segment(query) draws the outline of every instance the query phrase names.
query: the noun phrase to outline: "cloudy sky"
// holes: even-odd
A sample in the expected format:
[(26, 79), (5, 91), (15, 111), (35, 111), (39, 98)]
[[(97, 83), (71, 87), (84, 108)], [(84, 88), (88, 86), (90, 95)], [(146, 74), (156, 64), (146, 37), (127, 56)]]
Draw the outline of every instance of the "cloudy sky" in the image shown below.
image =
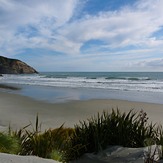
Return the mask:
[(28, 63), (39, 71), (163, 71), (163, 0), (0, 0), (0, 55), (13, 58), (16, 58)]

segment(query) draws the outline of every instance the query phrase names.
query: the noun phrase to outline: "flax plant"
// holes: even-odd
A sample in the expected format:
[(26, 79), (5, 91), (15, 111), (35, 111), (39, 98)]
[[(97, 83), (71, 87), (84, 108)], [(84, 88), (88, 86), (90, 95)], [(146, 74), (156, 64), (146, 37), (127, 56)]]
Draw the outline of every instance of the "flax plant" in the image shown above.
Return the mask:
[(67, 161), (73, 160), (77, 159), (85, 153), (92, 153), (92, 152), (96, 153), (110, 145), (120, 145), (126, 147), (143, 147), (144, 145), (144, 141), (149, 138), (156, 138), (155, 125), (151, 124), (146, 123), (148, 119), (146, 113), (145, 114), (142, 110), (140, 113), (136, 113), (132, 110), (127, 113), (122, 113), (117, 109), (118, 110), (114, 110), (109, 114), (110, 113), (104, 111), (101, 116), (98, 112), (97, 116), (92, 117), (86, 121), (81, 121), (79, 124), (75, 125), (75, 132), (71, 138), (71, 140), (69, 144), (69, 149), (68, 149), (66, 154)]

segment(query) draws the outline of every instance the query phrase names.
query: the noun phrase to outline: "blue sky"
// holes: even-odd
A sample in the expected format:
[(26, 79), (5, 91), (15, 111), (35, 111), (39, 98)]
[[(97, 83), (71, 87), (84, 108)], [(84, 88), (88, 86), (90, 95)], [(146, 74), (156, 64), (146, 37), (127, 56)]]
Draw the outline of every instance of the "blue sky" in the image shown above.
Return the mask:
[(39, 71), (163, 71), (163, 0), (45, 0), (0, 0), (0, 55), (13, 58), (16, 58), (28, 63)]

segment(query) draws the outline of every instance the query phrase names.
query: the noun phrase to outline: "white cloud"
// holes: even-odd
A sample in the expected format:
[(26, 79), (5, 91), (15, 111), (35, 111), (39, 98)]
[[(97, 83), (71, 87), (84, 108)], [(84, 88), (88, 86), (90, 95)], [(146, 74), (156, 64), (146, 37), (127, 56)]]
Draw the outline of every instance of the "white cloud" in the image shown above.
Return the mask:
[[(93, 63), (100, 59), (100, 56), (108, 62), (110, 57), (114, 63), (128, 66), (127, 60), (137, 59), (137, 61), (133, 62), (131, 66), (138, 67), (139, 63), (144, 61), (144, 58), (154, 57), (158, 52), (159, 54), (163, 45), (163, 38), (152, 35), (163, 27), (163, 9), (162, 11), (163, 1), (159, 0), (142, 0), (136, 1), (135, 5), (131, 6), (127, 6), (116, 11), (101, 12), (96, 15), (84, 15), (79, 18), (81, 19), (72, 19), (77, 14), (79, 5), (81, 5), (81, 0), (38, 0), (0, 0), (0, 54), (11, 55), (20, 53), (27, 48), (43, 48), (56, 51), (63, 53), (77, 55), (80, 57), (74, 60), (74, 65), (80, 65), (81, 60), (87, 63), (93, 67)], [(85, 51), (88, 55), (83, 55), (80, 48), (90, 40), (101, 40), (105, 44), (91, 46), (87, 49)], [(133, 46), (137, 48), (127, 49), (121, 53), (121, 49), (129, 46)], [(100, 66), (108, 67), (102, 60)], [(106, 51), (113, 48), (114, 52)], [(105, 47), (105, 51), (100, 51)], [(144, 66), (151, 65), (146, 63)]]
[[(32, 46), (37, 46), (38, 44), (43, 47), (47, 47), (49, 40), (53, 39), (54, 32), (56, 33), (56, 29), (66, 24), (72, 17), (75, 9), (78, 3), (78, 0), (64, 0), (60, 1), (56, 0), (46, 0), (48, 1), (40, 0), (27, 0), (29, 1), (23, 0), (22, 1), (16, 0), (0, 0), (0, 38), (1, 50), (3, 47), (2, 53), (9, 53), (8, 48), (13, 49), (13, 53), (15, 53), (14, 48), (15, 49), (20, 50), (18, 49), (29, 48)], [(27, 37), (29, 32), (28, 26), (31, 26), (35, 28), (37, 32), (37, 36), (33, 36), (36, 38), (31, 38)], [(53, 46), (50, 44), (49, 42), (49, 46)], [(23, 32), (19, 30), (24, 30)]]
[(163, 58), (158, 58), (160, 59), (153, 59), (148, 61), (144, 61), (143, 64), (145, 66), (154, 67), (158, 67), (162, 68), (163, 66)]
[(64, 28), (60, 29), (59, 33), (63, 35), (74, 43), (74, 47), (77, 42), (81, 44), (89, 40), (93, 39), (97, 39), (105, 41), (109, 46), (110, 48), (114, 48), (123, 47), (130, 45), (147, 46), (155, 46), (163, 44), (162, 39), (161, 41), (154, 38), (150, 38), (153, 33), (160, 29), (161, 26), (163, 26), (163, 11), (161, 6), (163, 6), (163, 1), (156, 0), (155, 2), (149, 0), (149, 2), (141, 1), (133, 8), (128, 7), (116, 12), (102, 12), (96, 16), (88, 16), (78, 21), (74, 22), (70, 24)]
[(10, 25), (18, 27), (19, 26), (31, 24), (35, 24), (40, 23), (44, 25), (49, 22), (52, 23), (56, 27), (60, 26), (66, 23), (72, 17), (74, 9), (77, 4), (77, 0), (64, 0), (60, 1), (56, 0), (46, 0), (48, 1), (40, 0), (27, 0), (29, 1), (21, 0), (23, 1), (15, 0), (2, 0), (0, 1), (1, 17), (0, 22), (7, 25), (11, 27)]

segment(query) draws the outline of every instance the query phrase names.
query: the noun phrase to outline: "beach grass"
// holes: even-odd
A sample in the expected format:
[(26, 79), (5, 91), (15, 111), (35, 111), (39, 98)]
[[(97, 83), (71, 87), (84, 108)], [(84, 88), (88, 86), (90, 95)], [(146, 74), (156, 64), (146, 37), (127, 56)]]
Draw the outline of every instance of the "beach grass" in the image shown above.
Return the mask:
[[(0, 145), (0, 147), (5, 147), (5, 151), (0, 148), (0, 152), (14, 153), (22, 155), (34, 155), (45, 158), (49, 158), (63, 162), (67, 162), (78, 159), (85, 153), (93, 153), (95, 154), (105, 149), (111, 145), (121, 145), (119, 146), (134, 148), (147, 146), (146, 142), (149, 140), (153, 144), (158, 144), (163, 145), (163, 131), (162, 127), (148, 122), (148, 118), (146, 113), (141, 110), (140, 112), (135, 112), (131, 109), (127, 114), (126, 112), (122, 113), (118, 109), (114, 110), (114, 108), (111, 113), (105, 111), (101, 114), (98, 113), (97, 116), (94, 116), (86, 120), (81, 121), (72, 128), (64, 128), (64, 125), (62, 125), (58, 128), (45, 130), (44, 132), (41, 132), (41, 126), (38, 119), (38, 114), (36, 117), (35, 128), (34, 126), (32, 131), (27, 128), (33, 124), (30, 124), (19, 130), (13, 132), (9, 127), (9, 134), (4, 136), (10, 146), (6, 145)], [(11, 145), (15, 143), (19, 144), (17, 146)], [(4, 141), (0, 139), (0, 143)], [(18, 152), (13, 152), (15, 150)], [(3, 135), (3, 133), (0, 134)]]

